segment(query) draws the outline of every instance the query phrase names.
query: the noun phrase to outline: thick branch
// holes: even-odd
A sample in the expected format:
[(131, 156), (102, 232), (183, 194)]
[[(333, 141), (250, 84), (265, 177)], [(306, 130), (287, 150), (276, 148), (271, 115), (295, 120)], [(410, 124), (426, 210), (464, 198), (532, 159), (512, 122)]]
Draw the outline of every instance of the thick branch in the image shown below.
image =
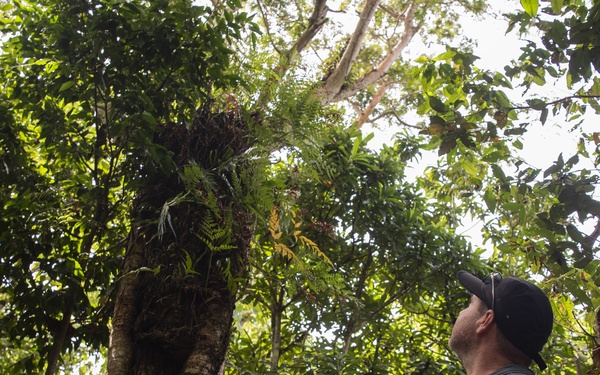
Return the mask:
[(270, 369), (272, 373), (276, 373), (281, 352), (281, 328), (283, 311), (282, 302), (285, 294), (285, 290), (283, 286), (279, 289), (279, 293), (271, 307), (271, 355), (270, 357), (271, 365)]
[(361, 113), (357, 121), (357, 128), (360, 129), (369, 118), (376, 106), (378, 105), (390, 84), (390, 82), (383, 82), (379, 87), (376, 93), (365, 110)]
[[(334, 102), (342, 100), (352, 96), (358, 92), (371, 85), (383, 77), (389, 70), (392, 65), (399, 57), (403, 51), (409, 44), (420, 27), (412, 25), (417, 7), (416, 3), (411, 3), (405, 16), (404, 23), (404, 30), (400, 39), (383, 61), (373, 70), (358, 80), (350, 86), (343, 89), (340, 84), (338, 90), (330, 96), (328, 96), (329, 102)], [(328, 94), (330, 92), (328, 87)]]
[(45, 373), (47, 375), (54, 375), (58, 368), (58, 364), (62, 350), (67, 340), (68, 332), (70, 325), (75, 300), (72, 296), (68, 302), (67, 301), (63, 316), (55, 336), (53, 345), (48, 356), (48, 366)]
[(325, 94), (322, 102), (327, 103), (332, 102), (334, 97), (338, 94), (344, 83), (352, 67), (361, 48), (370, 23), (381, 0), (367, 0), (363, 9), (360, 14), (360, 18), (348, 44), (336, 68), (327, 78), (324, 88)]
[[(281, 57), (278, 65), (274, 70), (276, 77), (282, 78), (289, 69), (294, 58), (303, 51), (319, 32), (327, 20), (326, 16), (328, 11), (327, 0), (315, 0), (315, 5), (307, 27), (303, 33), (293, 45), (290, 49), (285, 52)], [(259, 101), (263, 107), (270, 98), (271, 94), (270, 86), (278, 82), (274, 77), (267, 82), (262, 90)]]
[(309, 19), (309, 24), (305, 31), (298, 39), (287, 53), (288, 62), (295, 54), (301, 53), (312, 39), (316, 36), (326, 21), (327, 21), (326, 16), (328, 11), (327, 0), (316, 0), (312, 15)]

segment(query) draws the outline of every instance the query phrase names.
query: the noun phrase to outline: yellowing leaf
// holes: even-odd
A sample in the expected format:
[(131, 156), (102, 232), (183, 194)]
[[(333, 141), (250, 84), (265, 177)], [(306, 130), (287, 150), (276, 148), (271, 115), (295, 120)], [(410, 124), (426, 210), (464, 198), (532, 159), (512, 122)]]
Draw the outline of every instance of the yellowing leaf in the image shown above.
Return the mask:
[(277, 214), (277, 210), (275, 206), (271, 209), (271, 212), (269, 222), (269, 227), (274, 231), (279, 229), (280, 222), (279, 218)]
[(463, 160), (460, 164), (467, 174), (468, 174), (473, 177), (477, 177), (478, 173), (477, 169), (474, 164), (467, 160)]
[(318, 245), (308, 238), (304, 236), (299, 236), (298, 238), (306, 245), (315, 253), (319, 256), (323, 258), (332, 268), (333, 264), (329, 258), (319, 249)]
[(275, 252), (279, 253), (283, 256), (299, 264), (299, 260), (294, 252), (285, 245), (280, 243), (276, 243), (274, 248)]
[(272, 228), (268, 228), (269, 232), (270, 232), (273, 239), (277, 240), (282, 237), (282, 232), (275, 232)]

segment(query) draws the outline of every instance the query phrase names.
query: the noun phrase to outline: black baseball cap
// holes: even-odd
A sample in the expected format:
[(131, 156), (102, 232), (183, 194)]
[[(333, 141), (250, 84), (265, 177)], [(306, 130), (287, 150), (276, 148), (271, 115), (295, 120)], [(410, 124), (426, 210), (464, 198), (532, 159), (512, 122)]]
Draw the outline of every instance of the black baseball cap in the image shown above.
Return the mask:
[(491, 278), (480, 279), (465, 271), (459, 271), (457, 276), (459, 281), (467, 290), (484, 301), (489, 309), (493, 309), (496, 323), (503, 334), (510, 342), (537, 363), (540, 369), (544, 370), (547, 366), (539, 354), (551, 334), (553, 322), (553, 312), (548, 298), (544, 292), (532, 283), (515, 277), (502, 277), (498, 274), (491, 275), (494, 279), (494, 303), (492, 303), (492, 287)]

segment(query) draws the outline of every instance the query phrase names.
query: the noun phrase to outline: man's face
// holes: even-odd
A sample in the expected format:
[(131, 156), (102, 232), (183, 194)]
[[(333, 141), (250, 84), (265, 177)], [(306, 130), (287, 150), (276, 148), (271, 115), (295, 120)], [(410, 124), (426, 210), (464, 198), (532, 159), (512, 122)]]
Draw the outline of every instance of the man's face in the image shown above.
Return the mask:
[(476, 345), (476, 323), (479, 318), (481, 318), (487, 309), (484, 302), (473, 294), (470, 300), (469, 306), (461, 311), (454, 325), (449, 342), (450, 347), (458, 356), (460, 358), (469, 353)]

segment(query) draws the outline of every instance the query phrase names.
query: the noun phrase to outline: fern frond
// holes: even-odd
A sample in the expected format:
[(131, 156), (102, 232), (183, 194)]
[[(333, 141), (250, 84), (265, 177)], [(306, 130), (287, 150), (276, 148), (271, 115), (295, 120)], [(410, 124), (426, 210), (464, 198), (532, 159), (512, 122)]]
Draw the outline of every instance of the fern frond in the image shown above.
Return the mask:
[(280, 243), (275, 243), (274, 248), (275, 252), (279, 253), (284, 257), (290, 260), (297, 265), (301, 267), (302, 267), (302, 263), (295, 253), (285, 245)]
[(280, 221), (279, 217), (277, 213), (277, 208), (275, 205), (271, 210), (271, 212), (269, 220), (269, 227), (268, 229), (274, 239), (277, 240), (281, 237), (282, 233), (282, 232), (279, 231), (280, 227)]
[(196, 233), (196, 235), (208, 248), (212, 252), (220, 252), (230, 250), (236, 248), (232, 240), (232, 232), (231, 228), (223, 228), (209, 215), (205, 215), (200, 226), (201, 230), (201, 233)]
[(297, 238), (315, 254), (319, 257), (320, 257), (332, 267), (334, 267), (333, 264), (329, 258), (319, 249), (318, 245), (308, 238), (304, 236), (298, 236)]
[(193, 161), (188, 165), (184, 166), (182, 175), (180, 175), (186, 187), (186, 191), (215, 191), (217, 187), (213, 174), (207, 171), (195, 162)]

